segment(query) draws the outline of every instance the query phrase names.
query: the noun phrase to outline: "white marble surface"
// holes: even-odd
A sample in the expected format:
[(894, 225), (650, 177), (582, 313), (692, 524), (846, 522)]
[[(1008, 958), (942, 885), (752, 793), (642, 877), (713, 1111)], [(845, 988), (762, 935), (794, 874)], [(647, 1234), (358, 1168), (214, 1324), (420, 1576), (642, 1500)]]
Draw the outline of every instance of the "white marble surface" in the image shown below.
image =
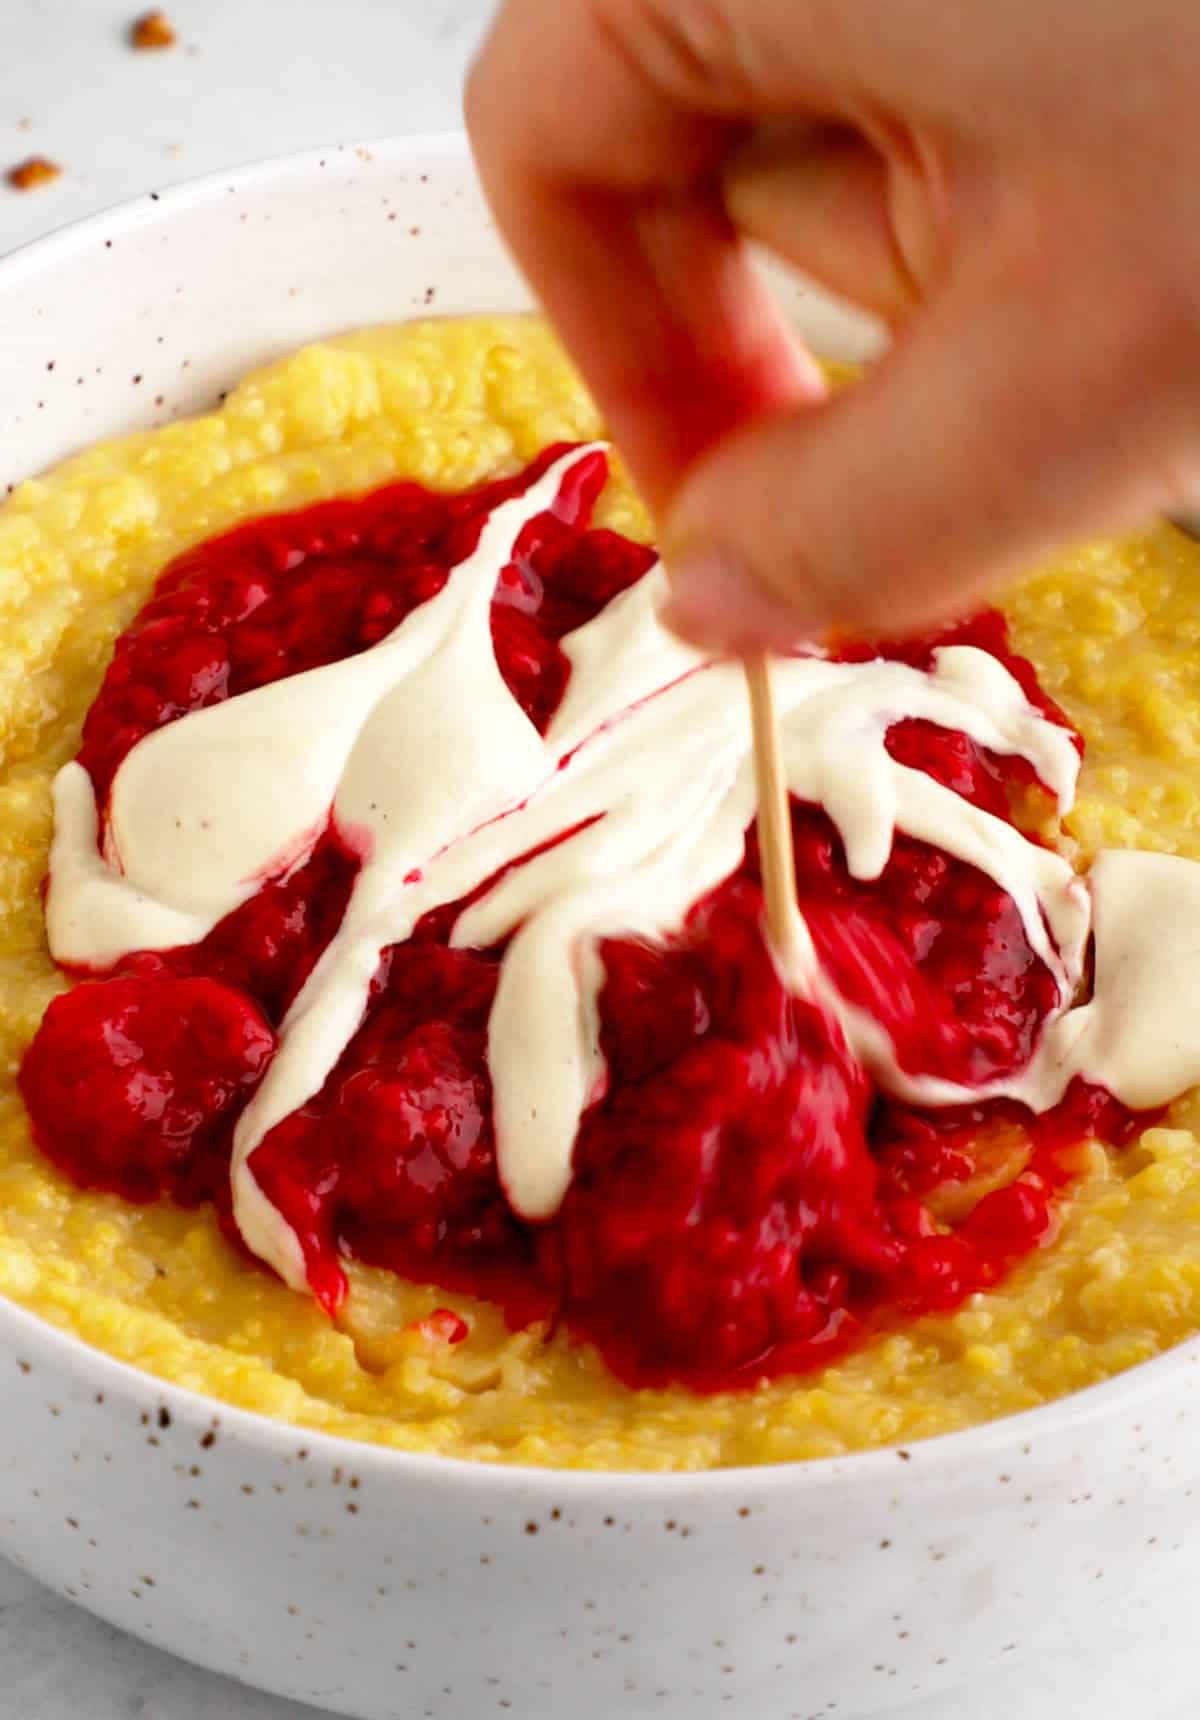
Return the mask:
[[(0, 172), (33, 152), (50, 156), (65, 170), (57, 183), (22, 195), (0, 184), (0, 253), (127, 197), (212, 170), (309, 146), (456, 126), (463, 72), (491, 8), (491, 0), (162, 0), (181, 37), (169, 52), (136, 54), (128, 48), (125, 31), (147, 0), (0, 0)], [(155, 1652), (85, 1615), (0, 1560), (0, 1720), (300, 1720), (317, 1712), (251, 1692)]]

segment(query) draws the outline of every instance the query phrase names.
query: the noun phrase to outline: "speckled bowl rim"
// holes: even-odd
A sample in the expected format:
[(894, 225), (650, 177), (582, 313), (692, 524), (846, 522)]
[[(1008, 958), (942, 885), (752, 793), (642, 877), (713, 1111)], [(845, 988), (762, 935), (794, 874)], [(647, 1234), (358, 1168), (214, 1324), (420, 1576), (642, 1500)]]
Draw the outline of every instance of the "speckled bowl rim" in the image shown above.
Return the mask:
[(34, 269), (52, 258), (57, 250), (82, 244), (96, 234), (113, 237), (120, 228), (127, 232), (151, 224), (179, 205), (221, 200), (230, 193), (266, 181), (309, 176), (334, 160), (351, 170), (355, 161), (365, 157), (377, 162), (400, 161), (415, 155), (436, 155), (460, 161), (472, 158), (469, 143), (464, 130), (454, 129), (328, 144), (269, 156), (190, 177), (112, 203), (89, 215), (66, 221), (0, 255), (0, 275), (21, 273), (24, 266)]
[[(634, 1501), (701, 1491), (706, 1497), (743, 1496), (749, 1483), (765, 1501), (777, 1493), (818, 1492), (848, 1483), (895, 1479), (898, 1457), (909, 1473), (949, 1468), (1048, 1437), (1076, 1433), (1112, 1414), (1132, 1413), (1170, 1391), (1171, 1385), (1200, 1363), (1200, 1333), (1111, 1378), (1047, 1403), (963, 1429), (841, 1456), (692, 1470), (575, 1469), (409, 1452), (266, 1415), (196, 1391), (118, 1358), (0, 1294), (0, 1339), (11, 1339), (13, 1353), (22, 1361), (40, 1351), (47, 1362), (79, 1377), (88, 1388), (141, 1407), (150, 1381), (160, 1401), (188, 1419), (203, 1420), (219, 1407), (223, 1434), (282, 1458), (292, 1455), (298, 1437), (314, 1455), (375, 1472), (382, 1483), (391, 1474), (484, 1497), (518, 1491), (525, 1496), (570, 1494), (576, 1502), (621, 1497)], [(119, 202), (91, 216), (66, 223), (0, 257), (0, 280), (39, 273), (99, 234), (134, 231), (183, 206), (224, 198), (231, 191), (313, 174), (333, 156), (350, 165), (361, 151), (383, 162), (421, 155), (463, 160), (471, 155), (465, 132), (444, 131), (332, 145), (260, 159), (240, 167), (219, 170)]]

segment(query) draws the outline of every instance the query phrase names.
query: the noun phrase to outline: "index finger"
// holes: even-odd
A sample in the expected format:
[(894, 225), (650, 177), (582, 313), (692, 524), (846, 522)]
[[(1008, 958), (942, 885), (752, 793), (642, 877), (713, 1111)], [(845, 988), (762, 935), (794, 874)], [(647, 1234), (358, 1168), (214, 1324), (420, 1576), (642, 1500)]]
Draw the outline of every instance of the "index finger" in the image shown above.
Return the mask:
[(751, 416), (822, 395), (819, 373), (788, 331), (772, 298), (745, 256), (716, 189), (718, 164), (751, 116), (791, 100), (790, 92), (745, 81), (691, 88), (686, 66), (662, 64), (681, 44), (653, 40), (655, 7), (615, 0), (545, 4), (543, 0), (509, 0), (467, 85), (468, 126), (484, 186), (502, 231), (585, 376), (652, 509), (664, 509), (689, 463), (716, 440)]

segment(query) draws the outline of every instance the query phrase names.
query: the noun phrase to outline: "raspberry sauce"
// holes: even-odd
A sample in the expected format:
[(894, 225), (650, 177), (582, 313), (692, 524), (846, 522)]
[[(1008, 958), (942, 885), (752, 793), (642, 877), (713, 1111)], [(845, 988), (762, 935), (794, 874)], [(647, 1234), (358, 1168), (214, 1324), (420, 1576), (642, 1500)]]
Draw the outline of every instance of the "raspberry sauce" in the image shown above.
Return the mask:
[[(345, 1296), (344, 1255), (501, 1303), (514, 1326), (547, 1318), (596, 1343), (612, 1370), (633, 1386), (677, 1380), (710, 1391), (813, 1368), (887, 1325), (960, 1304), (1053, 1234), (1078, 1142), (1094, 1135), (1120, 1145), (1139, 1121), (1101, 1089), (1076, 1082), (1056, 1109), (1039, 1117), (1007, 1100), (926, 1112), (882, 1095), (822, 1011), (784, 991), (763, 943), (761, 881), (752, 829), (738, 870), (692, 909), (680, 934), (662, 944), (607, 940), (599, 1017), (608, 1081), (582, 1118), (566, 1202), (550, 1223), (526, 1224), (509, 1207), (497, 1172), (486, 1033), (505, 948), (452, 949), (448, 936), (462, 903), (440, 908), (382, 954), (365, 1017), (319, 1093), (270, 1131), (252, 1155), (255, 1182), (297, 1236), (310, 1288), (331, 1314)], [(19, 1077), (38, 1145), (74, 1182), (137, 1200), (215, 1201), (228, 1229), (232, 1129), (274, 1055), (278, 1026), (342, 920), (362, 860), (332, 821), (302, 865), (268, 882), (194, 947), (131, 956), (51, 1003)], [(488, 513), (552, 463), (553, 448), (520, 477), (448, 497), (408, 484), (251, 523), (178, 557), (122, 639), (84, 728), (81, 754), (102, 811), (120, 761), (142, 737), (190, 712), (371, 648), (445, 585), (450, 569), (472, 551)], [(888, 1029), (901, 1067), (977, 1088), (1022, 1068), (1057, 997), (1055, 978), (1030, 945), (1012, 898), (971, 865), (900, 833), (877, 880), (851, 878), (838, 832), (820, 806), (793, 801), (798, 897), (822, 965), (843, 997)], [(606, 474), (600, 455), (581, 461), (554, 510), (527, 526), (496, 586), (490, 623), (497, 662), (513, 696), (541, 732), (560, 705), (571, 669), (559, 642), (648, 572), (653, 552), (588, 522)], [(888, 731), (888, 752), (999, 819), (1037, 787), (1025, 761), (988, 754), (965, 734), (906, 719)], [(924, 667), (937, 644), (974, 644), (1001, 661), (1040, 710), (1065, 725), (990, 611), (947, 633), (900, 645), (845, 645), (846, 662), (887, 655)]]

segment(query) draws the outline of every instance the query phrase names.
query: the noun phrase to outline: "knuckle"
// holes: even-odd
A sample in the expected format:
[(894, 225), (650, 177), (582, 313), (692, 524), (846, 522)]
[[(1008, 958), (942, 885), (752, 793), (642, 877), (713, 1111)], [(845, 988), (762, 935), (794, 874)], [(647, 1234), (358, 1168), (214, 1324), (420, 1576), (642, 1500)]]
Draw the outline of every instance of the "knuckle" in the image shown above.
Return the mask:
[(604, 29), (646, 76), (676, 99), (693, 105), (722, 107), (743, 97), (761, 83), (761, 71), (752, 33), (746, 27), (739, 6), (726, 0), (612, 0), (601, 9)]

